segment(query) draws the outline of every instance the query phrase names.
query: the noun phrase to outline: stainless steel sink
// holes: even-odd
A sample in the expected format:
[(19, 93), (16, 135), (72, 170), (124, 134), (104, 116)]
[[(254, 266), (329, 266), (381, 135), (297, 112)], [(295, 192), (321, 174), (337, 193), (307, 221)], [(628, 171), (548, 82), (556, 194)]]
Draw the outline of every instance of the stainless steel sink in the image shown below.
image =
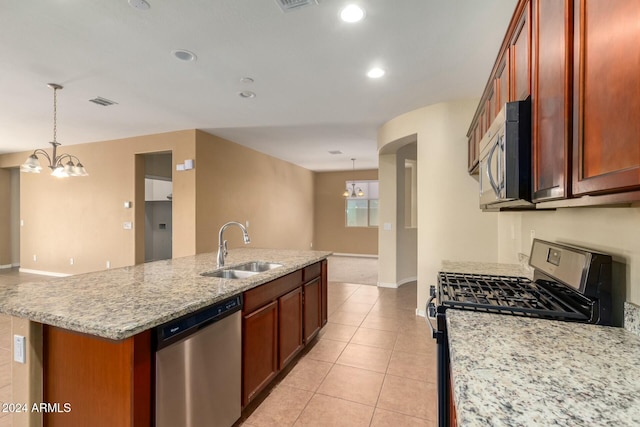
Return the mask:
[(258, 274), (258, 272), (250, 271), (246, 271), (231, 269), (224, 269), (220, 270), (210, 272), (201, 273), (202, 276), (211, 277), (215, 277), (227, 279), (242, 279), (250, 277), (254, 275)]
[(277, 268), (282, 266), (282, 264), (266, 262), (254, 261), (255, 262), (250, 262), (236, 266), (232, 267), (234, 270), (254, 272), (262, 272)]
[(229, 279), (243, 279), (282, 266), (282, 264), (266, 262), (254, 261), (235, 266), (209, 272), (201, 273), (202, 276)]

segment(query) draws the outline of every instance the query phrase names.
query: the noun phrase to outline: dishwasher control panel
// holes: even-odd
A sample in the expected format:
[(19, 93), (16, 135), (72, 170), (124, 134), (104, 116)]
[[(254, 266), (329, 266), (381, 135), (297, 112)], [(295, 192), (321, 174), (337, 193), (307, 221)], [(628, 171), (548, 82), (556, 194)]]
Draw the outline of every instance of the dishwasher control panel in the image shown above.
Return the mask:
[(236, 296), (182, 317), (157, 327), (156, 330), (156, 348), (159, 349), (177, 341), (184, 336), (212, 323), (222, 319), (235, 312), (241, 310), (242, 306), (242, 295)]

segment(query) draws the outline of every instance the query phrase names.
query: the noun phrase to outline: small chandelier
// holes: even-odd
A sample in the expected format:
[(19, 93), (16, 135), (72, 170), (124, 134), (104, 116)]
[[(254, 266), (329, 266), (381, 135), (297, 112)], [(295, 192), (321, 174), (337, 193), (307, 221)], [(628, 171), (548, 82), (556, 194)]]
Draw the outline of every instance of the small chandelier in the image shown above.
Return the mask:
[(80, 176), (87, 176), (88, 174), (79, 159), (75, 156), (64, 153), (57, 156), (57, 147), (62, 145), (56, 141), (57, 123), (57, 117), (56, 94), (57, 90), (62, 89), (61, 85), (50, 83), (48, 87), (54, 89), (53, 104), (53, 141), (48, 142), (53, 146), (53, 151), (50, 157), (47, 152), (42, 149), (36, 149), (21, 166), (21, 171), (29, 173), (40, 173), (42, 169), (37, 155), (43, 155), (49, 162), (48, 166), (52, 171), (52, 175), (57, 177)]
[[(354, 180), (350, 185), (351, 185), (351, 189), (348, 188), (349, 184), (347, 184), (347, 187), (343, 193), (343, 197), (347, 198), (348, 197), (352, 197), (352, 198), (365, 196), (364, 195), (364, 193), (361, 188), (358, 187), (356, 192), (356, 184)], [(355, 173), (355, 158), (351, 158), (353, 165), (353, 170)]]

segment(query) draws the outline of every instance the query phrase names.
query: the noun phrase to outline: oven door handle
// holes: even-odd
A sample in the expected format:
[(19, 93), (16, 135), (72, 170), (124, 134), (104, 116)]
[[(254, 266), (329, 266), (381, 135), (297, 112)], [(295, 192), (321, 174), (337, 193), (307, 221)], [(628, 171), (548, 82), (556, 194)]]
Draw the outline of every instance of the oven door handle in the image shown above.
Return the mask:
[(435, 295), (432, 295), (428, 300), (426, 304), (425, 315), (425, 319), (432, 333), (432, 338), (437, 339), (438, 339), (439, 333), (434, 327), (431, 322), (429, 316), (429, 308), (433, 301), (436, 297)]

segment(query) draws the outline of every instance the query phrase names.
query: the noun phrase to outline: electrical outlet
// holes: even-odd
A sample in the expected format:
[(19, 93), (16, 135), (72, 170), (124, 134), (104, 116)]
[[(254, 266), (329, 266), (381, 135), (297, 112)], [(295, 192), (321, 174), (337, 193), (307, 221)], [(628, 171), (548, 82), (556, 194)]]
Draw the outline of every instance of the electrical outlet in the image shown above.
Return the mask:
[(531, 231), (530, 229), (530, 242), (532, 246), (533, 243), (534, 238), (535, 240), (536, 235), (536, 231), (532, 229)]
[(110, 269), (111, 268), (111, 264), (109, 260), (107, 260), (106, 263), (106, 269)]
[(33, 261), (36, 262), (37, 262), (37, 256), (35, 253), (33, 256)]
[(26, 363), (26, 340), (24, 336), (14, 335), (14, 361), (20, 363)]
[(245, 226), (248, 230), (250, 224), (249, 220), (246, 220), (245, 225)]
[(70, 258), (70, 265), (74, 265), (74, 258)]

